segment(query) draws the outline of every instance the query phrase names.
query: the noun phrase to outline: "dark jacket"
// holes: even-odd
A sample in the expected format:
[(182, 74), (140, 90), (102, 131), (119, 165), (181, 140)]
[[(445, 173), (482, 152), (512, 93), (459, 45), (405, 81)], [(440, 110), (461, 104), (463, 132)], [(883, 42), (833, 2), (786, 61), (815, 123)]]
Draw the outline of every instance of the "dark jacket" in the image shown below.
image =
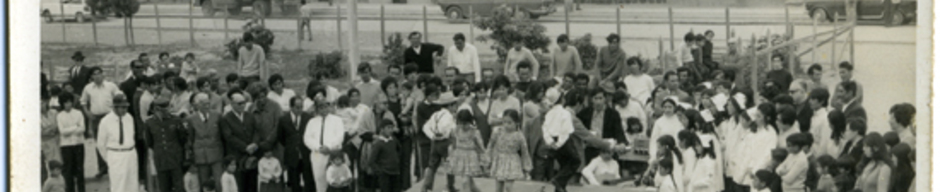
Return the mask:
[[(140, 80), (136, 77), (132, 76), (132, 77), (126, 80), (119, 85), (119, 88), (123, 93), (127, 99), (132, 99), (131, 97), (135, 96), (138, 89)], [(128, 113), (129, 113), (136, 117), (138, 116), (139, 103), (135, 102), (131, 102), (129, 107), (128, 109)]]
[[(479, 108), (477, 101), (471, 101), (470, 104), (472, 112), (474, 116), (475, 124), (477, 128), (480, 132), (482, 139), (484, 143), (488, 143), (492, 133), (492, 128), (488, 121), (489, 116), (489, 111), (483, 111)], [(490, 103), (484, 104), (489, 105)]]
[(578, 158), (582, 160), (580, 161), (586, 163), (590, 161), (584, 159), (585, 155), (584, 149), (589, 147), (601, 150), (610, 150), (614, 146), (605, 141), (602, 138), (592, 134), (582, 121), (579, 120), (579, 118), (572, 118), (574, 128), (574, 132), (569, 136), (568, 142), (574, 142), (575, 147), (579, 153)]
[(219, 162), (223, 159), (224, 153), (224, 146), (221, 131), (220, 133), (219, 123), (222, 116), (216, 112), (209, 112), (207, 120), (203, 120), (202, 116), (197, 112), (186, 117), (187, 124), (189, 127), (189, 134), (191, 135), (190, 144), (194, 157), (194, 163), (201, 164), (206, 164)]
[(860, 102), (859, 100), (855, 100), (847, 106), (843, 112), (845, 115), (847, 122), (851, 122), (847, 120), (850, 120), (854, 118), (860, 118), (864, 119), (867, 124), (867, 115), (866, 110), (862, 107)]
[(441, 56), (445, 50), (443, 46), (437, 44), (429, 43), (421, 43), (420, 53), (416, 53), (412, 47), (405, 48), (404, 57), (404, 64), (412, 63), (416, 63), (418, 66), (418, 72), (423, 73), (434, 73), (434, 55)]
[(381, 139), (376, 139), (372, 142), (371, 159), (370, 157), (371, 162), (367, 165), (373, 170), (375, 174), (381, 174), (396, 175), (400, 174), (399, 159), (400, 159), (399, 152), (399, 144), (397, 139), (392, 138), (387, 140)]
[(284, 164), (290, 168), (296, 168), (302, 159), (308, 158), (311, 152), (304, 144), (303, 139), (304, 134), (307, 124), (312, 117), (308, 114), (304, 113), (299, 114), (300, 120), (300, 127), (295, 127), (295, 123), (293, 121), (291, 113), (284, 113), (279, 120), (277, 138), (277, 142), (284, 146)]
[(182, 169), (182, 163), (186, 160), (184, 146), (187, 142), (187, 134), (181, 118), (170, 115), (166, 117), (155, 117), (147, 120), (146, 124), (147, 134), (146, 138), (147, 146), (153, 150), (153, 159), (155, 168), (160, 171), (165, 170)]
[(799, 104), (797, 112), (797, 123), (798, 121), (800, 131), (804, 133), (808, 132), (810, 129), (811, 124), (811, 120), (814, 114), (814, 112), (812, 108), (811, 108), (807, 99), (804, 103), (800, 104)]
[[(778, 90), (784, 91), (788, 91), (790, 85), (793, 80), (793, 76), (787, 71), (782, 69), (778, 70), (772, 70), (766, 74), (766, 78), (765, 85), (767, 80), (768, 81), (772, 82), (777, 86)], [(768, 99), (772, 99), (774, 98), (770, 98)]]
[(230, 156), (239, 158), (251, 155), (252, 156), (260, 157), (262, 153), (258, 151), (252, 154), (247, 154), (246, 147), (253, 143), (260, 145), (263, 138), (259, 132), (258, 124), (252, 115), (247, 112), (243, 113), (244, 120), (239, 120), (233, 111), (223, 116), (219, 123), (219, 127), (222, 132), (223, 137), (223, 141), (225, 145), (226, 156)]
[[(615, 110), (609, 107), (604, 110), (603, 124), (603, 128), (601, 138), (608, 139), (612, 138), (618, 143), (626, 143), (625, 133), (621, 119), (619, 113)], [(577, 116), (589, 131), (592, 123), (594, 112), (593, 107), (589, 107), (580, 111)]]
[[(88, 84), (91, 74), (90, 68), (84, 65), (75, 65), (77, 66), (70, 67), (68, 72), (69, 76), (69, 83), (73, 88), (76, 93), (80, 94), (83, 92), (83, 88)], [(79, 72), (76, 74), (72, 74), (76, 67), (79, 68)]]
[(271, 149), (275, 147), (278, 130), (278, 122), (283, 112), (279, 105), (275, 102), (267, 98), (263, 98), (263, 101), (260, 105), (256, 102), (251, 108), (251, 115), (255, 117), (255, 121), (259, 124), (257, 128), (259, 132), (256, 132), (262, 137), (264, 142), (259, 143), (260, 147), (266, 150)]
[[(840, 153), (839, 158), (850, 157), (853, 161), (855, 165), (860, 162), (863, 155), (863, 150), (862, 150), (864, 143), (864, 139), (860, 139), (856, 142), (852, 142), (848, 144), (842, 148)], [(850, 171), (852, 176), (857, 176), (860, 174), (860, 170), (855, 170), (854, 166)], [(850, 129), (845, 131), (851, 131)]]

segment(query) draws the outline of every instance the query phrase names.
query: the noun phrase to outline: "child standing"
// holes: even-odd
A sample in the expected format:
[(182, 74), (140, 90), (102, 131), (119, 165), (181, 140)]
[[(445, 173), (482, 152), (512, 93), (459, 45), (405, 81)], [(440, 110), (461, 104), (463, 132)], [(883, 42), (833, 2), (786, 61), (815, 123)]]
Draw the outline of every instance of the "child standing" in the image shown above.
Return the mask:
[(233, 174), (236, 173), (237, 169), (237, 160), (233, 159), (229, 159), (226, 163), (227, 168), (221, 177), (221, 182), (222, 192), (238, 192), (238, 185), (236, 180)]
[(618, 162), (614, 160), (610, 151), (601, 151), (598, 157), (596, 157), (586, 166), (582, 169), (581, 173), (584, 179), (586, 179), (589, 185), (600, 185), (603, 183), (610, 183), (610, 181), (617, 181), (621, 178), (618, 172), (620, 169)]
[(347, 192), (351, 191), (350, 183), (351, 184), (353, 180), (351, 172), (348, 166), (345, 162), (343, 154), (335, 154), (330, 156), (329, 161), (329, 165), (326, 171), (326, 177), (328, 185), (327, 192)]
[(817, 171), (820, 176), (815, 189), (809, 191), (816, 192), (836, 192), (837, 190), (834, 180), (833, 175), (838, 175), (838, 171), (835, 167), (835, 159), (831, 156), (827, 155), (823, 155), (816, 159), (816, 170), (810, 170), (813, 171)]
[(190, 165), (185, 174), (183, 178), (184, 182), (184, 188), (186, 192), (199, 192), (201, 187), (197, 172), (197, 169), (195, 165)]
[(258, 176), (259, 184), (259, 192), (280, 192), (284, 190), (283, 187), (284, 184), (281, 177), (283, 175), (283, 171), (280, 166), (280, 162), (275, 158), (272, 151), (266, 151), (263, 157), (259, 160), (258, 165), (259, 172)]
[(666, 158), (662, 159), (657, 163), (659, 168), (658, 173), (661, 178), (663, 178), (663, 181), (659, 183), (659, 186), (657, 186), (657, 192), (677, 192), (682, 188), (679, 188), (675, 178), (674, 178), (672, 174), (673, 170), (673, 161), (671, 157)]
[(473, 192), (479, 192), (479, 188), (474, 183), (473, 178), (484, 175), (483, 164), (480, 158), (483, 157), (485, 150), (483, 141), (480, 133), (474, 125), (474, 117), (468, 109), (462, 109), (457, 114), (457, 130), (454, 134), (455, 142), (449, 148), (449, 156), (447, 161), (449, 165), (447, 172), (453, 175), (460, 176), (466, 176), (467, 180), (463, 189), (468, 189)]
[(382, 122), (383, 127), (379, 131), (379, 135), (374, 136), (373, 147), (371, 153), (371, 161), (368, 165), (378, 181), (378, 185), (382, 192), (401, 192), (400, 168), (399, 145), (399, 141), (393, 138), (397, 130), (393, 121), (389, 119), (384, 119)]
[(772, 158), (769, 166), (762, 170), (767, 170), (772, 173), (770, 180), (765, 180), (764, 183), (768, 187), (771, 192), (782, 192), (782, 183), (781, 174), (777, 173), (777, 168), (789, 157), (789, 152), (785, 149), (777, 148), (771, 151), (771, 156)]
[(792, 134), (786, 138), (786, 142), (787, 150), (789, 154), (787, 158), (775, 169), (777, 174), (781, 177), (781, 184), (783, 192), (803, 192), (805, 187), (804, 183), (806, 179), (809, 166), (807, 155), (803, 152), (804, 148), (808, 148), (811, 142), (806, 142), (806, 138), (799, 134)]
[(65, 188), (66, 186), (64, 180), (61, 175), (62, 162), (61, 164), (58, 160), (53, 160), (48, 162), (49, 175), (45, 182), (43, 183), (42, 192), (66, 192)]
[(528, 172), (532, 169), (530, 154), (526, 145), (524, 136), (519, 130), (519, 125), (521, 125), (521, 116), (516, 110), (510, 109), (503, 112), (503, 123), (493, 136), (487, 148), (489, 149), (487, 155), (490, 159), (490, 176), (497, 181), (497, 192), (510, 191), (512, 184), (515, 180), (526, 179)]

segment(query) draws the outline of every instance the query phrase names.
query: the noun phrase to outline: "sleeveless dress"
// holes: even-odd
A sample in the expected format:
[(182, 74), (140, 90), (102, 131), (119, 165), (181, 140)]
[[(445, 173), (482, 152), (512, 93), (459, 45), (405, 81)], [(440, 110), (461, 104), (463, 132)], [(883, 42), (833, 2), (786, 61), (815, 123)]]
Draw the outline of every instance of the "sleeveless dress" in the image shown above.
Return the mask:
[(516, 131), (508, 133), (504, 131), (498, 131), (491, 140), (488, 152), (491, 159), (490, 166), (490, 176), (499, 181), (525, 179), (524, 170), (532, 170), (532, 165), (530, 155), (525, 140), (524, 136), (521, 131)]
[(449, 173), (453, 175), (475, 177), (484, 176), (483, 163), (480, 159), (484, 149), (478, 149), (476, 143), (479, 136), (475, 129), (467, 130), (462, 130), (458, 129), (455, 133), (454, 138), (455, 138), (454, 149), (449, 154), (447, 161), (448, 166), (446, 170)]

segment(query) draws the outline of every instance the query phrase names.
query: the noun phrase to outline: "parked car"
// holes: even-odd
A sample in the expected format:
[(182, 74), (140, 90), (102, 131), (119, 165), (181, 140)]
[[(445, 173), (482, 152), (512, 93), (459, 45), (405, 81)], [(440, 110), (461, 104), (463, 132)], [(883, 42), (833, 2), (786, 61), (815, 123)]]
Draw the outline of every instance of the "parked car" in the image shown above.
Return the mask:
[(472, 15), (486, 17), (491, 16), (495, 8), (503, 6), (515, 8), (516, 11), (515, 16), (519, 18), (526, 18), (537, 19), (542, 16), (550, 14), (556, 11), (554, 4), (554, 0), (437, 0), (437, 4), (439, 4), (442, 10), (449, 19), (453, 20), (457, 20), (469, 18), (471, 7), (473, 11)]
[(83, 22), (87, 20), (92, 18), (91, 9), (85, 4), (84, 0), (41, 0), (41, 16), (46, 22), (51, 22), (56, 19), (73, 18), (78, 22)]
[(230, 15), (236, 15), (240, 14), (243, 7), (251, 5), (253, 14), (257, 16), (270, 16), (272, 12), (272, 6), (276, 5), (279, 6), (281, 11), (286, 14), (297, 14), (301, 5), (302, 5), (301, 0), (200, 0), (197, 2), (205, 16), (214, 16), (216, 11), (225, 10)]
[[(811, 18), (821, 20), (834, 21), (836, 14), (846, 16), (846, 4), (844, 0), (807, 0), (804, 6)], [(856, 7), (857, 19), (862, 20), (884, 20), (885, 16), (884, 0), (852, 0), (857, 3)], [(892, 24), (898, 25), (908, 23), (916, 18), (917, 0), (900, 0), (901, 2), (896, 6), (893, 15), (889, 16)]]

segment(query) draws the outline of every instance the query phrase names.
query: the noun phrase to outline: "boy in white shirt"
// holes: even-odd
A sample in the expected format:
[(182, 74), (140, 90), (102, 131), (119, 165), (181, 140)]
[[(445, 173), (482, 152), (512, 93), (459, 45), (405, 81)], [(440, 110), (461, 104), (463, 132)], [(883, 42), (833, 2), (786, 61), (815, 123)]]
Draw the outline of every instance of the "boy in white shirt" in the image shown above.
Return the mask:
[(620, 179), (619, 171), (620, 169), (618, 162), (612, 158), (612, 153), (609, 151), (602, 151), (600, 155), (592, 160), (587, 166), (582, 169), (581, 173), (583, 177), (587, 182), (588, 185), (600, 185), (603, 183), (607, 183), (607, 181), (618, 180)]

